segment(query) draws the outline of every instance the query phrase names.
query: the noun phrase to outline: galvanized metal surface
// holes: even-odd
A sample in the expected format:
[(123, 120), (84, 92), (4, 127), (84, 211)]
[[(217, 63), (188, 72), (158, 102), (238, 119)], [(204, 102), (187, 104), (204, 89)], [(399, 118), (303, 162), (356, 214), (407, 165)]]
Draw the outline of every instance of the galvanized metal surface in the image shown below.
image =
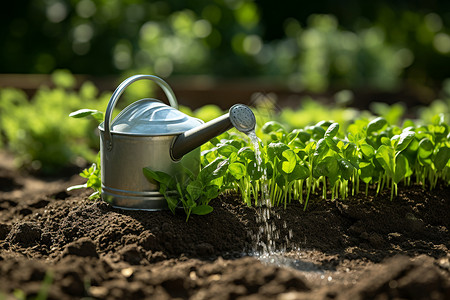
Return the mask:
[[(151, 182), (143, 175), (143, 169), (147, 167), (154, 171), (161, 171), (170, 175), (181, 184), (185, 182), (189, 173), (196, 175), (200, 170), (200, 146), (211, 138), (224, 132), (234, 126), (239, 130), (246, 133), (254, 129), (256, 121), (251, 109), (241, 104), (232, 106), (229, 113), (205, 124), (201, 120), (190, 117), (177, 110), (177, 102), (174, 94), (170, 87), (161, 78), (151, 75), (137, 75), (129, 78), (120, 84), (113, 94), (108, 104), (105, 115), (105, 121), (99, 126), (100, 132), (102, 183), (102, 198), (114, 206), (126, 209), (159, 210), (167, 208), (167, 203), (163, 195), (159, 193), (159, 185), (155, 182)], [(163, 89), (172, 107), (168, 106), (156, 99), (144, 99), (134, 102), (122, 111), (111, 124), (112, 112), (119, 98), (127, 87), (132, 83), (141, 79), (153, 80)]]
[[(159, 192), (159, 184), (150, 182), (143, 174), (143, 168), (148, 167), (155, 171), (161, 171), (172, 175), (182, 182), (186, 173), (185, 168), (194, 174), (200, 171), (200, 148), (195, 149), (178, 161), (173, 161), (169, 153), (174, 139), (178, 134), (203, 123), (202, 121), (190, 117), (178, 111), (176, 98), (170, 87), (161, 78), (150, 75), (137, 75), (129, 78), (120, 84), (113, 94), (108, 104), (105, 116), (105, 122), (100, 125), (100, 141), (102, 184), (102, 199), (116, 207), (127, 209), (154, 210), (167, 209), (167, 202)], [(111, 118), (112, 112), (119, 98), (127, 87), (134, 82), (141, 79), (153, 80), (163, 89), (172, 107), (166, 105), (156, 99), (143, 99), (132, 104), (119, 114), (111, 126)]]
[(255, 129), (256, 123), (256, 119), (252, 111), (248, 106), (241, 104), (235, 104), (230, 108), (229, 113), (229, 117), (232, 124), (236, 129), (242, 132), (246, 133), (251, 131)]
[(156, 99), (141, 99), (141, 100), (134, 102), (119, 113), (112, 123), (111, 128), (111, 133), (131, 135), (148, 136), (173, 135), (182, 133), (188, 130), (203, 124), (203, 121), (189, 116), (185, 114), (173, 107), (167, 105)]
[(200, 149), (198, 148), (185, 155), (181, 160), (174, 162), (170, 156), (169, 150), (173, 140), (177, 136), (162, 136), (152, 137), (117, 135), (113, 135), (114, 146), (110, 151), (103, 149), (104, 141), (101, 134), (101, 145), (102, 159), (101, 163), (102, 173), (102, 198), (114, 206), (127, 209), (158, 210), (167, 209), (167, 203), (163, 196), (159, 192), (159, 188), (158, 184), (150, 182), (143, 174), (143, 168), (148, 167), (155, 171), (162, 171), (173, 175), (175, 180), (182, 182), (186, 179), (186, 168), (194, 173), (198, 173), (200, 169)]

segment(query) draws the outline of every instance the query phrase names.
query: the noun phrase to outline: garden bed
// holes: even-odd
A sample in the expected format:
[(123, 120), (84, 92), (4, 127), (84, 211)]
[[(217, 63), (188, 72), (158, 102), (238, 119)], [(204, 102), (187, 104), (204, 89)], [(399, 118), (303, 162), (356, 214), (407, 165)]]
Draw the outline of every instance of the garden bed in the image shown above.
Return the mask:
[[(268, 211), (262, 207), (245, 207), (239, 198), (232, 195), (222, 195), (210, 202), (215, 211), (205, 216), (191, 216), (187, 224), (183, 213), (173, 216), (170, 211), (152, 212), (126, 211), (113, 208), (104, 202), (88, 200), (89, 191), (66, 191), (67, 187), (84, 181), (77, 175), (52, 179), (37, 178), (15, 172), (7, 163), (1, 163), (0, 171), (0, 295), (13, 295), (18, 298), (47, 293), (47, 299), (76, 299), (87, 297), (106, 299), (173, 299), (397, 299), (450, 299), (450, 187), (438, 184), (434, 191), (426, 191), (416, 185), (405, 188), (400, 185), (398, 195), (391, 203), (388, 189), (376, 197), (374, 191), (369, 191), (369, 196), (359, 194), (342, 201), (321, 200), (319, 195), (312, 195), (307, 211), (294, 201), (286, 210), (280, 207)], [(272, 250), (287, 249), (282, 253), (263, 253), (264, 245), (269, 245)], [(269, 216), (267, 222), (261, 217), (264, 213)], [(267, 236), (272, 236), (272, 244), (267, 240)], [(2, 154), (2, 162), (9, 159)]]

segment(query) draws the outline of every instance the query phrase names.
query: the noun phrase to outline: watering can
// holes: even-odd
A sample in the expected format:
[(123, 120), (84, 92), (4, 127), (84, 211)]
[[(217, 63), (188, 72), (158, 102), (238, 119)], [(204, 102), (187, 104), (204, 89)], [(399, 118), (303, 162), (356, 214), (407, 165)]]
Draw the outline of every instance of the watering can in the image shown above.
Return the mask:
[[(174, 93), (168, 84), (159, 77), (151, 75), (135, 75), (123, 81), (113, 93), (107, 107), (104, 122), (99, 125), (100, 139), (102, 190), (102, 199), (115, 207), (126, 209), (149, 210), (160, 210), (167, 209), (167, 203), (164, 197), (159, 191), (159, 184), (150, 182), (143, 174), (143, 168), (147, 167), (155, 171), (161, 171), (178, 178), (182, 174), (186, 174), (186, 169), (193, 174), (197, 174), (200, 170), (200, 146), (216, 136), (234, 127), (243, 132), (248, 132), (254, 130), (255, 124), (255, 116), (249, 107), (239, 104), (232, 106), (227, 114), (205, 123), (199, 119), (188, 116), (177, 109), (178, 105)], [(157, 99), (142, 99), (134, 102), (121, 111), (111, 122), (113, 110), (119, 98), (127, 87), (134, 82), (143, 79), (151, 80), (160, 86), (168, 99), (170, 106)]]

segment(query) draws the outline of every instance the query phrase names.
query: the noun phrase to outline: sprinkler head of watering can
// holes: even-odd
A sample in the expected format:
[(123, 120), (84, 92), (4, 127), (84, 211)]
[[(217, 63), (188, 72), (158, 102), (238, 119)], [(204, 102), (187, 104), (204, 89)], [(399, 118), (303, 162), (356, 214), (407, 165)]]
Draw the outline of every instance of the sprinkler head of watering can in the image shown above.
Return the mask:
[(207, 142), (213, 138), (234, 127), (240, 131), (246, 133), (248, 133), (255, 129), (256, 121), (255, 117), (252, 111), (248, 106), (241, 104), (236, 104), (230, 108), (229, 112), (217, 118), (199, 126), (189, 130), (181, 134), (175, 139), (171, 149), (171, 156), (173, 160), (179, 160), (186, 154), (196, 148)]
[(230, 121), (235, 128), (243, 133), (247, 133), (254, 130), (256, 125), (256, 120), (254, 115), (252, 111), (248, 106), (241, 104), (235, 104), (230, 108), (229, 113), (229, 117)]

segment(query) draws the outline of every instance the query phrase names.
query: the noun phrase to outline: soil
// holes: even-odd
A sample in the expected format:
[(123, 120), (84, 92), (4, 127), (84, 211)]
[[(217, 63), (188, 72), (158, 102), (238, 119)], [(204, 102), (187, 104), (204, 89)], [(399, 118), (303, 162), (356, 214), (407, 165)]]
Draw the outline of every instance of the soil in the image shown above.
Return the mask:
[(424, 190), (421, 186), (400, 187), (398, 196), (391, 202), (388, 192), (376, 196), (372, 189), (367, 196), (361, 193), (344, 200), (322, 200), (315, 194), (306, 212), (298, 202), (290, 203), (286, 210), (282, 208), (247, 207), (234, 195), (223, 195), (211, 202), (215, 210), (207, 216), (191, 216), (187, 224), (182, 213), (172, 214), (168, 211), (151, 212), (119, 210), (101, 201), (91, 201), (87, 190), (66, 191), (67, 187), (84, 182), (78, 175), (53, 179), (34, 177), (16, 172), (7, 164), (0, 165), (0, 298), (11, 299), (39, 296), (52, 299), (285, 299), (450, 299), (450, 187), (441, 184), (433, 191)]

